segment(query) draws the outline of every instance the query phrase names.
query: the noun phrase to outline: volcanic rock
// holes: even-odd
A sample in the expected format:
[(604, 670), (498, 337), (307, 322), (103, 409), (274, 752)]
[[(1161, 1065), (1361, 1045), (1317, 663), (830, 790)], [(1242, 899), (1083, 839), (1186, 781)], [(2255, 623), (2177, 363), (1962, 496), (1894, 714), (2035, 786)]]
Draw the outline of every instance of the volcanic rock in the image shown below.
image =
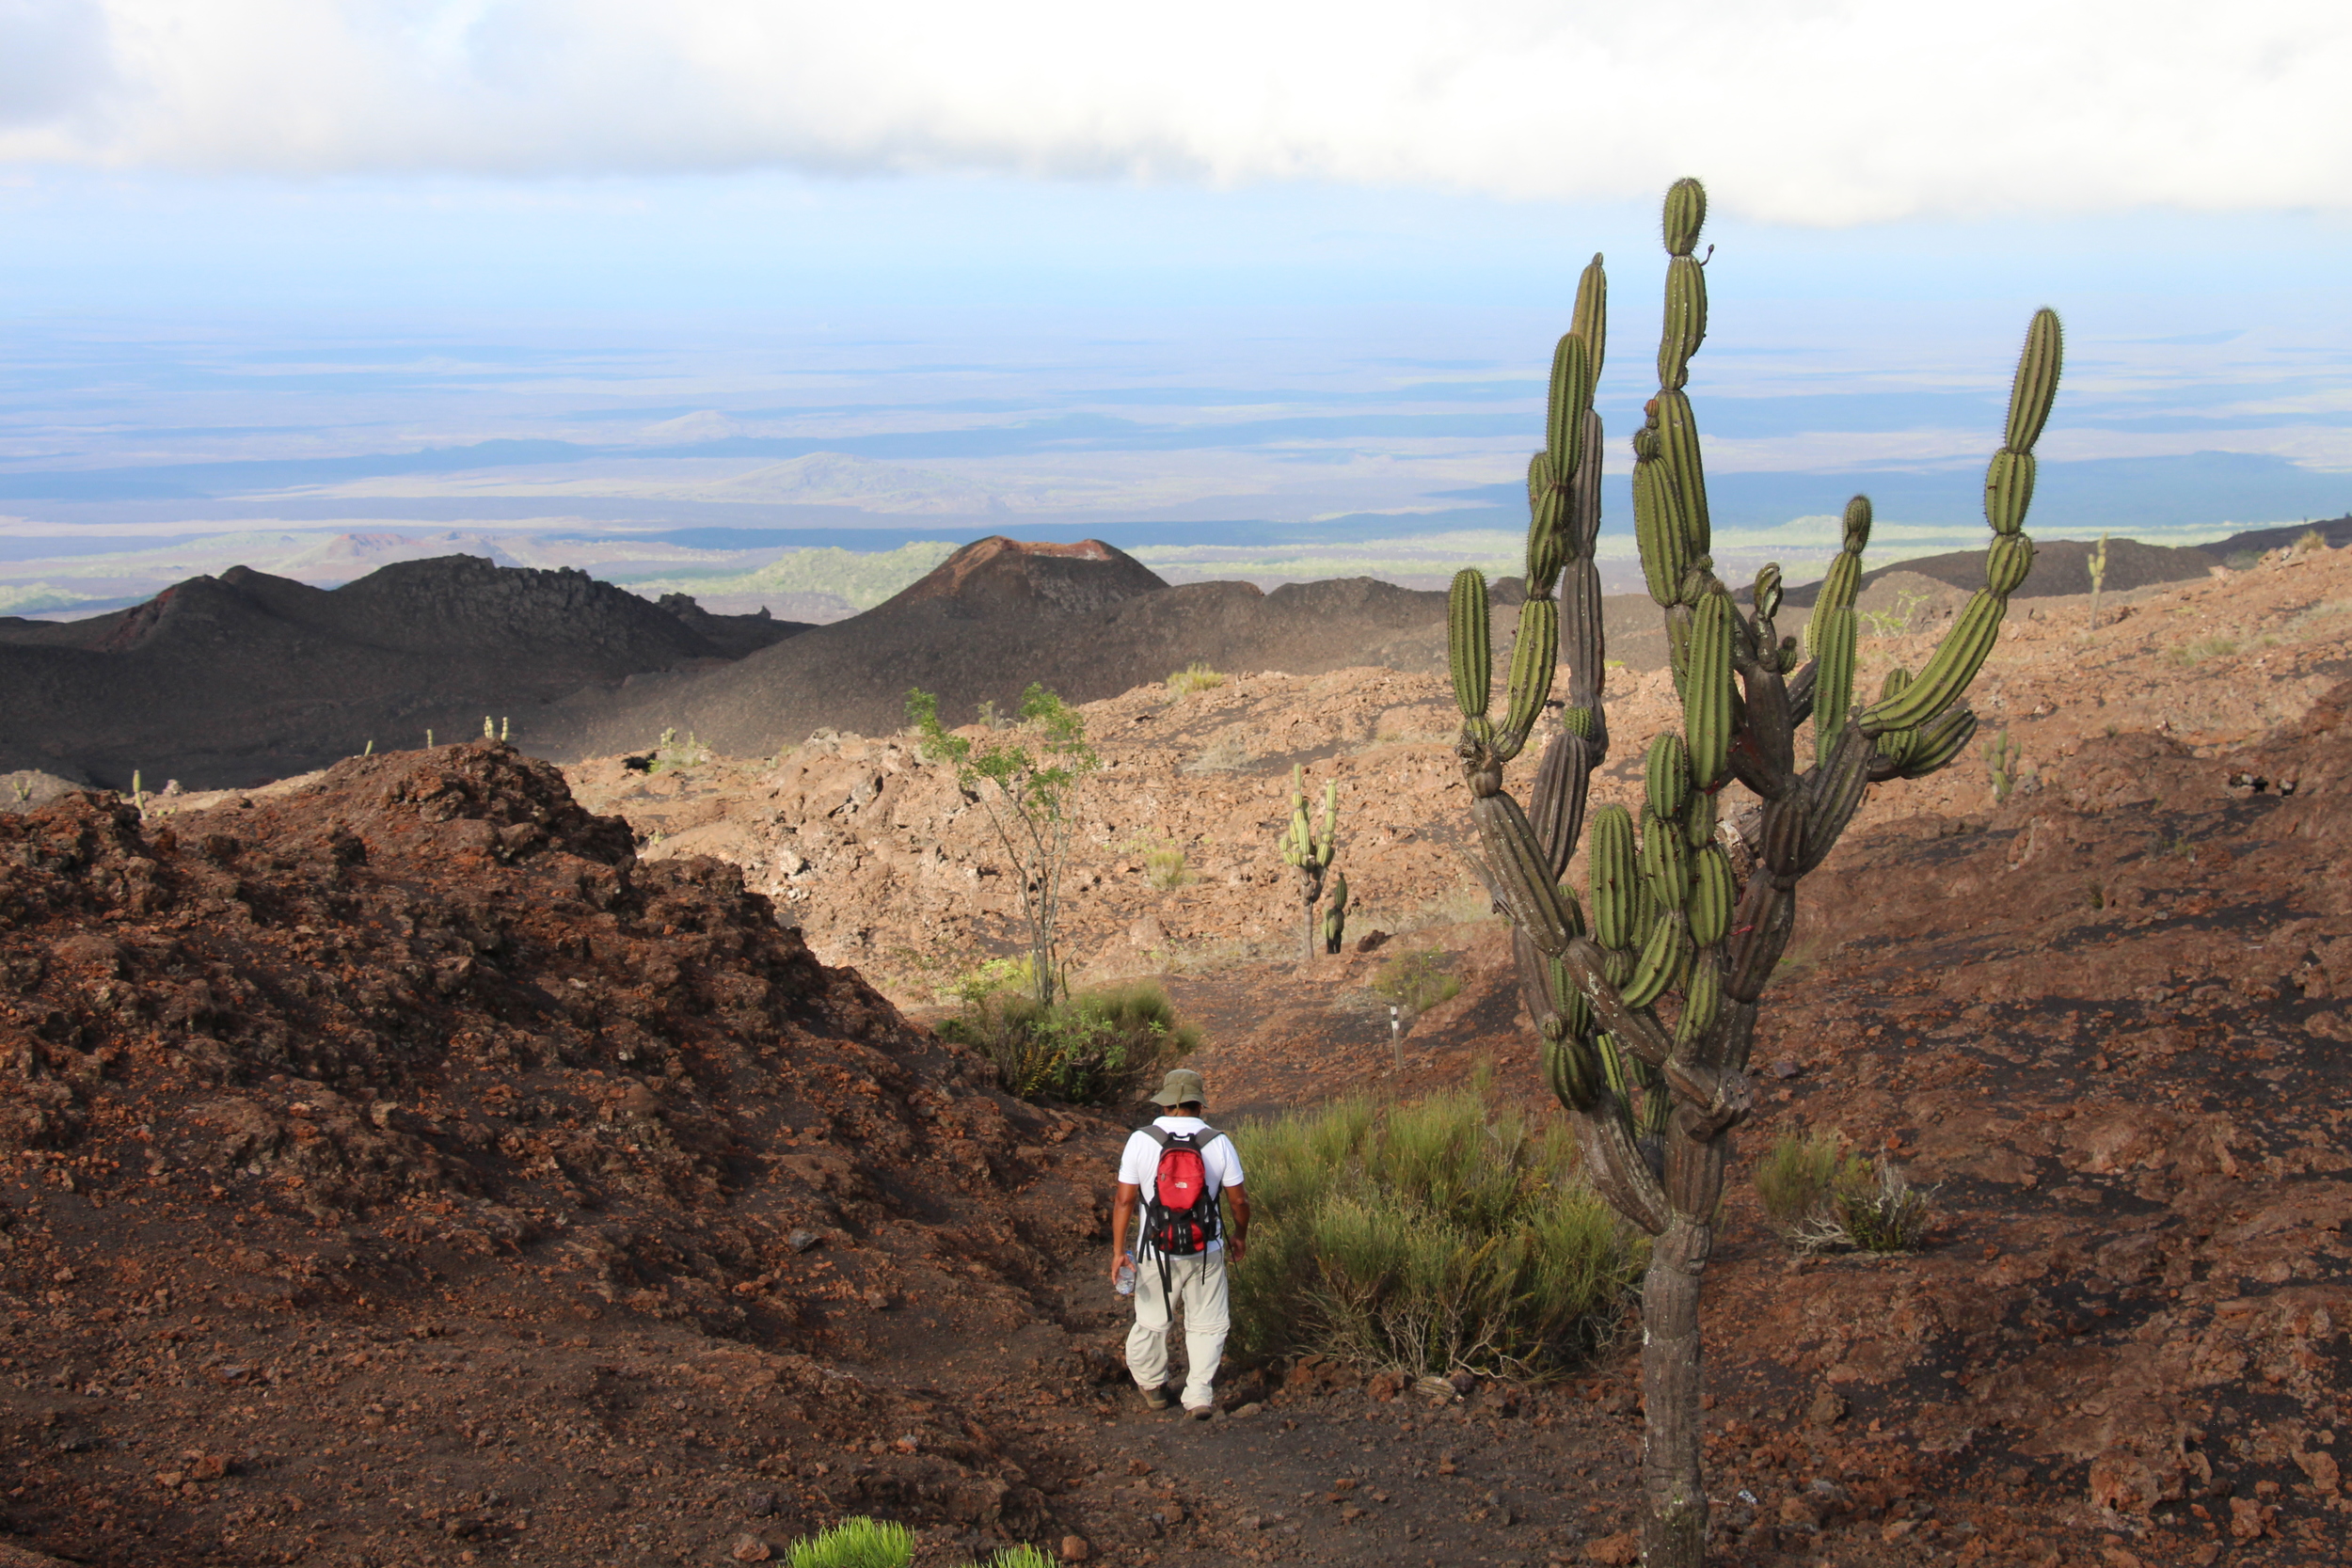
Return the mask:
[[(912, 1026), (852, 974), (821, 967), (732, 868), (706, 861), (640, 865), (625, 824), (582, 811), (548, 766), (480, 743), (345, 761), (295, 789), (144, 824), (132, 804), (83, 793), (0, 821), (0, 1318), (8, 1333), (0, 1451), (22, 1488), (10, 1525), (77, 1560), (130, 1564), (278, 1560), (300, 1532), (326, 1529), (344, 1560), (385, 1560), (405, 1529), (530, 1543), (551, 1559), (609, 1559), (619, 1536), (606, 1479), (691, 1468), (739, 1494), (755, 1474), (824, 1480), (774, 1504), (792, 1529), (872, 1497), (919, 1517), (1045, 1522), (1041, 1502), (942, 1401), (843, 1367), (890, 1341), (1042, 1315), (1021, 1285), (1100, 1224), (1094, 1202), (1057, 1184), (1051, 1148), (1091, 1124), (996, 1097), (968, 1057)], [(698, 1555), (723, 1520), (628, 1538)], [(40, 1434), (68, 1416), (90, 1439), (65, 1450)]]

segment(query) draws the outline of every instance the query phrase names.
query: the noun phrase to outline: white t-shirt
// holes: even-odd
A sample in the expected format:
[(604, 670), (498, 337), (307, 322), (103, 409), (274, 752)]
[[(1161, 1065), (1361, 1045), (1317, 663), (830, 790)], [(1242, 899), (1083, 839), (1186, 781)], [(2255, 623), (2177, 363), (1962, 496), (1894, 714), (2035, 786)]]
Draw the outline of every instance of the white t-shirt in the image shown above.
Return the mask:
[[(1157, 1165), (1164, 1148), (1143, 1130), (1133, 1132), (1122, 1152), (1118, 1180), (1141, 1187), (1140, 1202), (1147, 1207), (1154, 1198)], [(1217, 1136), (1200, 1148), (1207, 1198), (1213, 1203), (1225, 1186), (1244, 1186), (1243, 1168), (1231, 1136)], [(1155, 1118), (1154, 1126), (1168, 1133), (1198, 1133), (1210, 1125), (1199, 1117), (1171, 1116)], [(1211, 1242), (1210, 1251), (1222, 1250), (1222, 1239)]]

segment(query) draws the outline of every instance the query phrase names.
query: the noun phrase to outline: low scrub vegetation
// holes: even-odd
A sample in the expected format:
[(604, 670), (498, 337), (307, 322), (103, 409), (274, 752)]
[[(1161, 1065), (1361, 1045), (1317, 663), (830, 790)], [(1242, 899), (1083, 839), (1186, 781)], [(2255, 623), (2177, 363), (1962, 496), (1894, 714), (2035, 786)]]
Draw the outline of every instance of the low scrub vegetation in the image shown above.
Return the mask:
[(1443, 968), (1436, 952), (1424, 948), (1405, 952), (1382, 964), (1370, 986), (1375, 994), (1418, 1013), (1458, 994), (1463, 988), (1459, 978)]
[(1784, 1132), (1758, 1163), (1753, 1179), (1767, 1217), (1785, 1234), (1791, 1234), (1820, 1208), (1837, 1173), (1842, 1139), (1836, 1132), (1825, 1130), (1808, 1133)]
[(995, 959), (967, 974), (956, 988), (961, 1010), (939, 1026), (942, 1037), (977, 1048), (995, 1068), (999, 1087), (1021, 1098), (1080, 1104), (1123, 1104), (1201, 1043), (1199, 1030), (1181, 1022), (1163, 990), (1148, 983), (1062, 995), (1050, 1005), (1037, 1003), (1028, 967), (1023, 960)]
[(2174, 663), (2184, 667), (2193, 666), (2209, 658), (2228, 657), (2238, 651), (2237, 641), (2228, 638), (2216, 636), (2197, 640), (2173, 649), (2169, 657)]
[(1882, 1159), (1875, 1164), (1858, 1155), (1841, 1156), (1842, 1136), (1832, 1129), (1805, 1134), (1786, 1132), (1758, 1164), (1754, 1180), (1766, 1214), (1791, 1245), (1802, 1252), (1858, 1250), (1880, 1254), (1915, 1251), (1923, 1243), (1931, 1222), (1933, 1189), (1914, 1187), (1897, 1164)]
[(1148, 850), (1143, 857), (1144, 869), (1151, 886), (1163, 891), (1173, 890), (1188, 881), (1186, 852), (1183, 848), (1170, 845), (1162, 845)]
[[(712, 753), (691, 733), (681, 741), (674, 728), (664, 728), (651, 754), (646, 770), (651, 773), (681, 770), (707, 764)], [(485, 732), (489, 722), (485, 718)]]
[(1238, 736), (1231, 734), (1221, 734), (1216, 737), (1197, 755), (1183, 766), (1183, 770), (1189, 773), (1231, 771), (1246, 767), (1255, 759), (1255, 755)]
[[(906, 1526), (860, 1516), (844, 1519), (840, 1524), (815, 1536), (796, 1541), (788, 1549), (785, 1559), (791, 1568), (909, 1568), (916, 1549), (916, 1537)], [(1024, 1544), (998, 1549), (979, 1568), (1055, 1568), (1054, 1560), (1035, 1546)]]
[(1235, 1348), (1247, 1359), (1312, 1352), (1424, 1376), (1462, 1368), (1534, 1379), (1563, 1372), (1583, 1360), (1616, 1326), (1621, 1297), (1645, 1265), (1646, 1245), (1582, 1182), (1566, 1130), (1533, 1134), (1518, 1112), (1489, 1106), (1484, 1073), (1470, 1089), (1382, 1108), (1359, 1099), (1233, 1131), (1259, 1218), (1247, 1261), (1232, 1274)]
[(1221, 688), (1228, 678), (1204, 662), (1195, 661), (1183, 670), (1172, 673), (1167, 678), (1167, 687), (1179, 697), (1195, 692)]

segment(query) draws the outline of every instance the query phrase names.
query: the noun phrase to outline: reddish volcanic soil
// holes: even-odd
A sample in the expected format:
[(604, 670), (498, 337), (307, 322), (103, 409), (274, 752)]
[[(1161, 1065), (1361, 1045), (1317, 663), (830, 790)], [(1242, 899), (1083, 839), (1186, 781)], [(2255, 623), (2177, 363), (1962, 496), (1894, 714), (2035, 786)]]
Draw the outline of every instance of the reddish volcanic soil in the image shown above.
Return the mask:
[[(697, 1563), (770, 1560), (797, 1534), (861, 1511), (915, 1525), (927, 1565), (961, 1562), (1014, 1538), (1107, 1563), (1627, 1563), (1639, 1427), (1631, 1338), (1562, 1385), (1430, 1396), (1312, 1362), (1229, 1373), (1226, 1413), (1200, 1426), (1146, 1414), (1121, 1385), (1119, 1316), (1096, 1272), (1117, 1117), (1019, 1104), (835, 958), (875, 966), (907, 1003), (1006, 931), (984, 850), (934, 773), (889, 741), (837, 737), (776, 763), (631, 776), (615, 762), (579, 771), (584, 810), (553, 768), (485, 743), (356, 760), (297, 782), (151, 812), (82, 795), (0, 817), (0, 1399), (1, 1527), (30, 1560), (114, 1564)], [(2088, 633), (2060, 602), (2002, 641), (1985, 706), (2026, 745), (2034, 784), (1994, 804), (1974, 756), (1923, 787), (1889, 786), (1802, 897), (1804, 922), (1768, 1003), (1750, 1157), (1785, 1131), (1833, 1128), (1937, 1190), (1931, 1244), (1907, 1258), (1797, 1259), (1765, 1224), (1742, 1172), (1708, 1289), (1710, 1480), (1725, 1565), (2340, 1563), (2352, 1554), (2341, 1465), (2352, 1442), (2346, 1045), (2352, 1042), (2352, 895), (2344, 877), (2352, 732), (2342, 641), (2352, 551), (2140, 596), (2130, 617)], [(1212, 1039), (1198, 1058), (1224, 1109), (1420, 1091), (1494, 1062), (1498, 1092), (1541, 1102), (1495, 922), (1452, 896), (1453, 793), (1425, 677), (1348, 673), (1090, 705), (1096, 734), (1120, 736), (1074, 905), (1096, 973), (1160, 971)], [(1466, 989), (1411, 1023), (1398, 1074), (1370, 981), (1387, 950), (1297, 964), (1288, 889), (1262, 876), (1294, 759), (1343, 780), (1343, 866), (1363, 875), (1366, 918), (1437, 951)], [(1162, 837), (1188, 846), (1197, 882), (1152, 890), (1140, 853)], [(1651, 730), (1656, 679), (1624, 675), (1623, 754)]]

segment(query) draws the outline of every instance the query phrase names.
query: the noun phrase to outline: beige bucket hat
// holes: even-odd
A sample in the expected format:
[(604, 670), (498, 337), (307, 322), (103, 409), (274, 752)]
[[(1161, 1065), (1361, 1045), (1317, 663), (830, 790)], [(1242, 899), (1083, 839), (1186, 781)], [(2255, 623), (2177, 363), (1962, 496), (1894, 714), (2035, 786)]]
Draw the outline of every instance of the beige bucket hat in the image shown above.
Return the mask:
[(1206, 1107), (1204, 1081), (1199, 1072), (1185, 1069), (1176, 1069), (1168, 1073), (1162, 1088), (1151, 1098), (1153, 1103), (1168, 1107), (1188, 1103), (1197, 1103)]

